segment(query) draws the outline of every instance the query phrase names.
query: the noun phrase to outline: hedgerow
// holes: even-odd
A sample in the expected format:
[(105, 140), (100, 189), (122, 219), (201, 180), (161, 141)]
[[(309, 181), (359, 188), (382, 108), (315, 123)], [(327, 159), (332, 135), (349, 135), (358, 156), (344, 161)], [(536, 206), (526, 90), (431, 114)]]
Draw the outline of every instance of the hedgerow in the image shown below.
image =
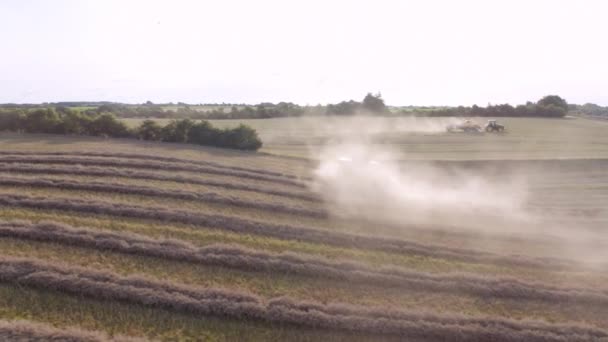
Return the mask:
[(20, 109), (12, 110), (3, 110), (0, 116), (0, 131), (10, 131), (31, 133), (63, 134), (113, 137), (120, 138), (135, 138), (143, 140), (186, 143), (244, 150), (257, 150), (263, 145), (255, 129), (242, 124), (235, 128), (220, 129), (212, 126), (208, 121), (193, 121), (189, 119), (174, 120), (163, 127), (153, 120), (146, 120), (136, 128), (132, 129), (109, 112), (85, 114), (65, 108), (58, 111), (51, 107), (25, 111)]

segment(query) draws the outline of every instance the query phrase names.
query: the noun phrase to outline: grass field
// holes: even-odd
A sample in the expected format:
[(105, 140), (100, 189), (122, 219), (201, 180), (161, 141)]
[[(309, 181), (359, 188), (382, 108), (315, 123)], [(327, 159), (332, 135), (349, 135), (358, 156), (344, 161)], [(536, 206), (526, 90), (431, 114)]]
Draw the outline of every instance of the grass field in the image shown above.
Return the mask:
[[(503, 119), (507, 134), (448, 134), (442, 130), (451, 119), (338, 119), (333, 120), (291, 119), (216, 121), (212, 123), (225, 128), (243, 122), (257, 129), (265, 144), (258, 154), (177, 144), (45, 135), (0, 134), (0, 337), (44, 340), (54, 336), (91, 341), (143, 339), (198, 341), (317, 341), (596, 341), (608, 339), (608, 240), (605, 235), (608, 219), (608, 123), (582, 119)], [(352, 150), (331, 150), (345, 143), (368, 147), (362, 163), (354, 156), (347, 164), (333, 160)]]
[[(446, 160), (495, 159), (542, 159), (565, 158), (608, 158), (608, 122), (574, 117), (563, 119), (519, 118), (507, 118), (499, 119), (507, 128), (507, 133), (498, 135), (478, 135), (444, 134), (446, 125), (455, 119), (441, 118), (362, 118), (358, 120), (340, 117), (327, 119), (303, 118), (286, 118), (243, 120), (211, 120), (213, 125), (224, 128), (234, 127), (242, 123), (255, 128), (264, 142), (264, 146), (261, 151), (277, 155), (305, 158), (314, 158), (326, 143), (337, 136), (357, 134), (361, 138), (372, 139), (397, 151), (402, 159)], [(128, 123), (133, 126), (141, 123), (142, 119), (126, 119)], [(472, 119), (482, 124), (487, 120), (481, 117)], [(170, 121), (159, 119), (163, 124)]]

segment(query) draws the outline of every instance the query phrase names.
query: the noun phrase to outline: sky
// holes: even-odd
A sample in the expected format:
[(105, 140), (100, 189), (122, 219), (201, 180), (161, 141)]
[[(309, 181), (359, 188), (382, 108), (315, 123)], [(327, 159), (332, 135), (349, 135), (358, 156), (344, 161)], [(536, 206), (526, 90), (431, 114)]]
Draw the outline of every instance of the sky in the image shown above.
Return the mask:
[(480, 105), (534, 101), (547, 94), (558, 94), (571, 103), (595, 103), (608, 106), (608, 1), (594, 0), (503, 0), (422, 0), (418, 1), (262, 0), (171, 1), (133, 0), (0, 0), (0, 103), (27, 103), (100, 100), (124, 102), (251, 103), (288, 101), (303, 104), (332, 103), (350, 99), (361, 100), (367, 92), (380, 92), (388, 105)]

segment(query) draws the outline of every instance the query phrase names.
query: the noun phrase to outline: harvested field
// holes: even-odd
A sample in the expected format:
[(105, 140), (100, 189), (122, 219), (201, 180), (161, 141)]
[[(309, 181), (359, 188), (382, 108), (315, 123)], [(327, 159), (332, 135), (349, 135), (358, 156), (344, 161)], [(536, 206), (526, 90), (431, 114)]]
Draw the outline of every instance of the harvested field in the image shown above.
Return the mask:
[(486, 317), (470, 318), (459, 316), (424, 315), (405, 311), (395, 311), (388, 308), (367, 308), (345, 305), (326, 305), (310, 302), (300, 302), (286, 298), (264, 300), (251, 294), (217, 289), (202, 289), (176, 285), (134, 277), (124, 278), (112, 274), (67, 267), (25, 259), (0, 258), (0, 281), (38, 288), (46, 288), (100, 299), (126, 302), (198, 314), (256, 320), (322, 329), (356, 331), (367, 333), (398, 336), (402, 338), (426, 338), (432, 341), (439, 341), (459, 335), (461, 341), (478, 340), (510, 341), (516, 339), (523, 339), (531, 341), (583, 341), (608, 337), (608, 332), (580, 325), (550, 324), (531, 321), (516, 321)]
[[(381, 137), (374, 153), (345, 160), (340, 153), (314, 153), (303, 159), (304, 146), (310, 144), (312, 152), (323, 150), (324, 139), (302, 131), (290, 138), (270, 135), (287, 121), (259, 121), (262, 137), (269, 136), (263, 152), (256, 154), (180, 145), (79, 137), (2, 134), (0, 140), (5, 148), (0, 153), (0, 339), (92, 341), (160, 340), (349, 341), (597, 341), (608, 340), (608, 240), (603, 233), (608, 223), (608, 178), (602, 130), (581, 120), (554, 121), (562, 133), (569, 127), (581, 138), (563, 153), (547, 147), (552, 140), (537, 119), (529, 119), (530, 127), (523, 128), (526, 119), (516, 119), (507, 135), (486, 137), (488, 144), (480, 148), (480, 137), (420, 133), (398, 136), (392, 131)], [(395, 160), (375, 152), (388, 149), (397, 149)], [(538, 138), (538, 146), (523, 140), (524, 132)], [(520, 142), (521, 150), (505, 152)], [(548, 158), (538, 158), (545, 148)]]
[(85, 331), (78, 329), (58, 329), (42, 324), (25, 321), (8, 321), (0, 320), (0, 338), (5, 341), (29, 341), (33, 342), (38, 341), (42, 342), (47, 341), (82, 342), (132, 342), (143, 341), (138, 339), (118, 337), (110, 338), (106, 334), (94, 332)]
[(316, 211), (298, 207), (291, 207), (275, 204), (260, 203), (252, 201), (246, 201), (232, 197), (225, 197), (213, 192), (205, 193), (177, 190), (173, 191), (147, 187), (129, 186), (122, 184), (118, 184), (103, 182), (77, 182), (71, 181), (39, 178), (35, 179), (28, 179), (8, 177), (3, 177), (0, 181), (0, 185), (16, 187), (36, 187), (99, 192), (117, 193), (175, 199), (196, 201), (215, 204), (257, 209), (290, 214), (314, 217), (327, 217), (326, 213), (322, 211)]
[(568, 266), (573, 267), (577, 264), (572, 261), (556, 259), (548, 257), (540, 259), (529, 258), (517, 256), (499, 256), (479, 251), (469, 250), (452, 249), (436, 246), (426, 246), (406, 241), (368, 236), (326, 231), (312, 227), (290, 226), (264, 223), (217, 215), (205, 215), (182, 211), (168, 210), (164, 208), (151, 208), (135, 206), (115, 205), (103, 202), (97, 203), (92, 203), (88, 201), (52, 199), (14, 195), (0, 195), (0, 205), (39, 209), (78, 212), (139, 219), (154, 220), (187, 224), (202, 227), (210, 227), (235, 233), (259, 235), (281, 239), (301, 241), (346, 247), (362, 248), (395, 253), (411, 253), (429, 257), (450, 258), (470, 262), (517, 266), (539, 266), (560, 269)]
[(226, 181), (226, 182), (210, 179), (202, 179), (199, 177), (190, 177), (178, 175), (167, 175), (137, 170), (93, 167), (44, 165), (32, 164), (9, 163), (7, 164), (0, 164), (0, 171), (24, 174), (61, 175), (65, 175), (103, 177), (114, 177), (160, 181), (172, 182), (190, 185), (202, 185), (228, 189), (255, 192), (263, 194), (313, 201), (319, 201), (318, 197), (312, 194), (295, 191), (292, 192), (288, 191), (277, 190), (270, 187), (260, 187)]
[(209, 161), (195, 161), (186, 159), (158, 156), (150, 156), (138, 154), (118, 153), (86, 152), (74, 152), (70, 153), (56, 152), (44, 152), (40, 153), (20, 151), (18, 152), (14, 151), (10, 152), (6, 151), (0, 151), (0, 155), (27, 156), (45, 155), (50, 156), (69, 156), (98, 157), (120, 158), (129, 159), (149, 160), (154, 161), (160, 161), (172, 163), (178, 163), (208, 166), (221, 169), (241, 171), (266, 175), (296, 179), (300, 177), (292, 175), (269, 171), (261, 169), (257, 169), (238, 167), (234, 166), (232, 167)]
[(46, 164), (95, 166), (110, 167), (125, 167), (139, 169), (149, 169), (171, 171), (179, 171), (235, 177), (293, 186), (297, 188), (305, 188), (306, 185), (288, 177), (278, 176), (273, 176), (245, 171), (241, 171), (231, 168), (222, 168), (185, 164), (177, 164), (160, 162), (149, 160), (139, 161), (132, 158), (128, 159), (107, 158), (107, 159), (81, 157), (77, 156), (67, 157), (63, 156), (11, 155), (0, 156), (0, 162), (5, 163), (13, 163), (24, 162), (34, 164)]
[(486, 297), (501, 297), (526, 300), (535, 300), (559, 303), (581, 303), (608, 306), (608, 291), (582, 288), (562, 288), (540, 283), (529, 283), (515, 279), (484, 277), (464, 273), (436, 275), (410, 271), (394, 267), (388, 268), (374, 268), (361, 264), (345, 261), (331, 261), (293, 253), (269, 254), (237, 246), (215, 244), (200, 248), (175, 240), (155, 240), (131, 234), (102, 232), (90, 229), (76, 228), (50, 222), (38, 224), (17, 221), (13, 222), (0, 223), (0, 236), (37, 241), (45, 241), (81, 247), (162, 258), (239, 269), (246, 271), (260, 271), (280, 274), (282, 273), (363, 283), (379, 286), (400, 287), (411, 290), (425, 290), (464, 293)]

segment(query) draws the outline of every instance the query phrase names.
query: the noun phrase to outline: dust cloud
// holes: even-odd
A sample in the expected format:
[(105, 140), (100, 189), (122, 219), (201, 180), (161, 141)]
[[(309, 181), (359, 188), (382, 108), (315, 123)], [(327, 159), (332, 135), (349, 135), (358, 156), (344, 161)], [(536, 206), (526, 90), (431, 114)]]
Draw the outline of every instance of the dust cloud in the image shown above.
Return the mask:
[(395, 118), (377, 117), (360, 115), (347, 118), (330, 118), (324, 119), (323, 125), (319, 126), (318, 123), (309, 123), (316, 126), (317, 131), (326, 135), (330, 134), (335, 137), (350, 139), (355, 134), (359, 136), (369, 137), (375, 135), (397, 133), (445, 133), (447, 125), (460, 123), (464, 120), (453, 117), (428, 118), (422, 117), (403, 117)]
[[(570, 259), (593, 263), (604, 262), (608, 256), (606, 239), (598, 235), (597, 225), (593, 220), (577, 217), (558, 215), (544, 208), (560, 204), (563, 199), (542, 193), (539, 185), (559, 182), (567, 185), (569, 176), (554, 165), (536, 167), (536, 162), (507, 163), (503, 165), (517, 165), (510, 169), (492, 164), (476, 163), (474, 167), (467, 167), (467, 162), (440, 162), (407, 160), (407, 145), (382, 144), (374, 140), (375, 135), (390, 132), (436, 133), (445, 132), (445, 126), (454, 120), (406, 119), (399, 125), (389, 119), (383, 123), (376, 119), (356, 118), (349, 120), (341, 117), (339, 128), (329, 125), (321, 130), (340, 132), (320, 147), (311, 148), (311, 158), (318, 160), (311, 187), (323, 199), (332, 217), (354, 221), (369, 222), (368, 234), (380, 233), (380, 226), (384, 235), (406, 231), (412, 228), (468, 235), (466, 243), (489, 250), (542, 255), (560, 255)], [(508, 243), (504, 237), (518, 242)], [(541, 204), (540, 209), (529, 204)], [(569, 192), (563, 192), (560, 196), (568, 196)], [(569, 198), (568, 203), (578, 204)]]
[(315, 180), (313, 189), (323, 197), (333, 213), (338, 216), (354, 218), (363, 218), (367, 220), (406, 223), (437, 223), (441, 224), (454, 223), (454, 219), (466, 217), (498, 217), (510, 220), (524, 220), (528, 218), (524, 210), (527, 196), (526, 183), (524, 177), (503, 178), (500, 183), (474, 173), (461, 170), (447, 170), (430, 163), (400, 163), (392, 152), (384, 145), (367, 144), (351, 141), (327, 146), (321, 152), (319, 165), (315, 172)]
[(319, 161), (314, 177), (313, 190), (323, 197), (334, 215), (341, 217), (365, 219), (374, 222), (407, 223), (452, 224), (460, 218), (471, 217), (516, 220), (524, 220), (528, 218), (523, 208), (527, 198), (526, 177), (516, 176), (503, 177), (500, 182), (472, 170), (448, 169), (429, 162), (405, 162), (398, 159), (404, 156), (403, 146), (399, 151), (394, 144), (382, 143), (383, 138), (395, 134), (402, 136), (421, 134), (445, 134), (447, 126), (460, 123), (461, 118), (422, 118), (416, 117), (394, 118), (382, 118), (362, 116), (324, 121), (324, 126), (317, 127), (317, 131), (332, 136), (320, 149), (316, 149), (314, 158)]
[[(377, 117), (360, 115), (351, 117), (304, 117), (291, 119), (287, 122), (282, 122), (280, 130), (264, 130), (262, 134), (264, 142), (269, 145), (276, 144), (286, 144), (291, 145), (305, 143), (313, 145), (315, 150), (320, 145), (333, 144), (340, 141), (356, 139), (368, 142), (400, 137), (404, 134), (415, 135), (432, 135), (446, 132), (446, 126), (460, 124), (463, 120), (459, 118), (432, 118), (410, 117)], [(311, 156), (316, 159), (318, 151), (311, 152)]]

